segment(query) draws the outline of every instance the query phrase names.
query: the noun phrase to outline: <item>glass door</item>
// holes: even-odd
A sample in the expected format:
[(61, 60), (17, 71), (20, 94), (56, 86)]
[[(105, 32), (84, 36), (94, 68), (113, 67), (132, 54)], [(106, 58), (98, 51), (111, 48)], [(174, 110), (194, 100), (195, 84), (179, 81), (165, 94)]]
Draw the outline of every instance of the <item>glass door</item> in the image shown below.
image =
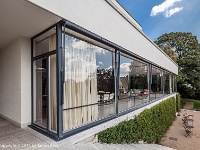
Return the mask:
[(47, 59), (46, 57), (44, 58), (38, 59), (33, 62), (34, 66), (33, 70), (34, 74), (33, 73), (34, 81), (34, 123), (42, 127), (47, 128), (47, 111), (48, 105), (47, 107), (48, 93), (48, 70)]
[(48, 131), (52, 131), (56, 132), (57, 130), (57, 103), (56, 82), (56, 54), (51, 54), (53, 55), (48, 55), (39, 59), (36, 59), (33, 63), (33, 85), (34, 83), (33, 94), (34, 100), (33, 121), (34, 124), (39, 126)]

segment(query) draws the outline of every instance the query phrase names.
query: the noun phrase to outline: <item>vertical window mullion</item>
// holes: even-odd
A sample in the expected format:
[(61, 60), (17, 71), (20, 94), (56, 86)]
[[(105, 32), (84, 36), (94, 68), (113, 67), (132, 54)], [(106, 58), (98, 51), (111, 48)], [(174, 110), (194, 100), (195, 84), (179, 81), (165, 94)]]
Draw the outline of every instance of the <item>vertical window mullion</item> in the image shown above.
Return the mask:
[(57, 61), (56, 59), (57, 63), (57, 132), (58, 138), (62, 137), (63, 135), (63, 126), (62, 103), (62, 90), (63, 86), (62, 81), (62, 27), (61, 23), (57, 23), (56, 28), (56, 41), (57, 57)]
[(120, 74), (120, 51), (119, 50), (115, 50), (115, 110), (117, 115), (118, 113), (118, 109), (119, 111), (118, 104), (119, 90), (119, 82), (120, 76), (119, 78)]

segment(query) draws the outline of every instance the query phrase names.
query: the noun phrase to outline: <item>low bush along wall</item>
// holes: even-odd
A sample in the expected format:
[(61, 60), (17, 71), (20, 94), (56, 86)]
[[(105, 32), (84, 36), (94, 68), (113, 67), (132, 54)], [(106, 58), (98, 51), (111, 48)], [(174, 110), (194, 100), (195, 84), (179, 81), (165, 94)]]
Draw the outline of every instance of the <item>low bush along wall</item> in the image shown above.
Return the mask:
[(169, 127), (172, 123), (175, 118), (176, 110), (176, 102), (174, 97), (172, 97), (156, 105), (149, 109), (145, 110), (133, 119), (127, 120), (129, 121), (124, 121), (120, 123), (116, 126), (109, 128), (99, 133), (98, 134), (98, 140), (99, 142), (108, 143), (120, 143), (118, 144), (127, 143), (136, 143), (140, 141), (143, 141), (149, 143), (159, 143), (161, 138), (168, 129)]

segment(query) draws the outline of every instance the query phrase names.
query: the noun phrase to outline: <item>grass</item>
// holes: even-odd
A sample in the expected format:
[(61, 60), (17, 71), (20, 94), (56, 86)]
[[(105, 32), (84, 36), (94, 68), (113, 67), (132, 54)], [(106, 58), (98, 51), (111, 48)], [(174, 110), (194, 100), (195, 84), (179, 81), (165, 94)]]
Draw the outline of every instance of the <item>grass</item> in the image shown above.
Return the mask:
[(186, 101), (187, 102), (194, 102), (194, 105), (193, 110), (200, 111), (200, 100), (190, 99), (181, 99), (181, 107), (182, 109)]

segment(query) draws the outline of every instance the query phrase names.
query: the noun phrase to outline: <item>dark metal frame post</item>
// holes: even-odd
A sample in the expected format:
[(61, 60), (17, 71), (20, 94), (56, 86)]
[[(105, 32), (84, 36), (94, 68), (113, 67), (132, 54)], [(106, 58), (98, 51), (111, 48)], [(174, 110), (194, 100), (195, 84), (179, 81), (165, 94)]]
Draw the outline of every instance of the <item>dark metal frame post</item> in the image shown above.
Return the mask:
[(117, 96), (118, 94), (117, 99), (117, 115), (119, 112), (119, 91), (120, 77), (120, 50), (118, 50), (118, 56), (117, 63), (118, 61), (117, 65), (118, 63), (117, 68)]
[(59, 21), (59, 23), (57, 23), (56, 28), (56, 41), (57, 57), (57, 131), (58, 139), (60, 139), (63, 135), (63, 121), (62, 104), (62, 93), (63, 95), (62, 88), (63, 84), (62, 83), (62, 25)]
[(118, 114), (118, 110), (119, 112), (118, 107), (119, 92), (119, 76), (120, 66), (119, 68), (120, 64), (120, 51), (116, 50), (115, 51), (115, 113)]

